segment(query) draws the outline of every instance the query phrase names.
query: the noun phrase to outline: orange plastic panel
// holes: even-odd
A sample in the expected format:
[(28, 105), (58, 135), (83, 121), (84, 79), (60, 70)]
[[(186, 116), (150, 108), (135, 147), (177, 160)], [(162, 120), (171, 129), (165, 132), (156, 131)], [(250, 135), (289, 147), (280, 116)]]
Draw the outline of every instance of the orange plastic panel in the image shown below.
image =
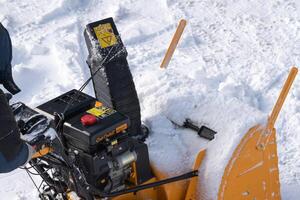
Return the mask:
[[(257, 200), (261, 199), (276, 200), (280, 199), (280, 188), (279, 177), (278, 162), (276, 140), (276, 133), (275, 129), (268, 133), (264, 132), (266, 128), (258, 125), (250, 129), (236, 149), (225, 170), (219, 190), (218, 197), (219, 200), (252, 200), (256, 199)], [(262, 137), (265, 137), (267, 141), (263, 147), (258, 148), (258, 143)]]
[[(158, 188), (150, 188), (148, 189), (139, 191), (136, 193), (131, 193), (123, 195), (122, 195), (112, 198), (112, 200), (157, 200), (162, 198), (158, 198)], [(157, 180), (156, 178), (153, 178), (151, 179), (144, 184), (146, 184), (154, 182), (158, 181)], [(162, 199), (164, 199), (163, 197)]]
[[(194, 177), (191, 179), (190, 180), (186, 194), (185, 200), (196, 200), (197, 198), (197, 192), (198, 178), (200, 177)], [(202, 162), (206, 152), (206, 150), (204, 150), (199, 152), (195, 161), (193, 169), (196, 170), (198, 170)]]
[[(179, 181), (163, 185), (158, 188), (158, 199), (156, 200), (183, 200), (185, 197), (187, 186), (187, 180), (181, 180), (183, 181)], [(153, 166), (152, 165), (152, 169), (155, 176), (158, 180), (162, 180), (170, 177), (161, 171)]]
[(219, 200), (229, 200), (233, 199), (237, 200), (241, 199), (246, 200), (256, 200), (260, 199), (275, 200), (281, 199), (280, 192), (279, 174), (278, 165), (276, 135), (276, 131), (274, 125), (298, 71), (297, 67), (292, 67), (270, 116), (267, 125), (265, 126), (258, 125), (250, 129), (246, 134), (234, 152), (225, 170), (219, 190), (218, 197)]

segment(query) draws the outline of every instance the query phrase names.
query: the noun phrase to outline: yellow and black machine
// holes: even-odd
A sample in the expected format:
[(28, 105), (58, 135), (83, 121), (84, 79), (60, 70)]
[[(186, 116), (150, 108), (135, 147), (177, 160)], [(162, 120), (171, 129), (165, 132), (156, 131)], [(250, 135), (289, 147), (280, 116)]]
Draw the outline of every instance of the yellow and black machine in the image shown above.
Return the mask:
[[(33, 109), (21, 103), (13, 104), (12, 107), (17, 120), (22, 122), (21, 133), (26, 135), (29, 129), (33, 129), (29, 125), (40, 120), (42, 127), (35, 138), (29, 137), (28, 142), (36, 146), (37, 152), (33, 156), (26, 170), (33, 169), (40, 175), (44, 182), (43, 189), (40, 193), (40, 199), (65, 199), (70, 200), (83, 199), (87, 200), (102, 199), (125, 200), (189, 200), (200, 199), (201, 195), (198, 184), (198, 170), (205, 155), (205, 150), (199, 152), (194, 164), (189, 172), (175, 177), (169, 177), (160, 170), (159, 166), (151, 165), (147, 145), (145, 141), (148, 135), (148, 129), (141, 124), (140, 107), (139, 102), (130, 70), (126, 59), (127, 53), (112, 18), (108, 18), (87, 25), (84, 34), (89, 53), (87, 63), (91, 72), (91, 76), (79, 90), (72, 90)], [(219, 189), (217, 199), (222, 200), (253, 199), (280, 199), (280, 191), (276, 137), (274, 125), (287, 94), (297, 73), (297, 68), (293, 67), (266, 125), (258, 125), (252, 128), (246, 133), (234, 152), (225, 170)], [(91, 79), (93, 82), (96, 98), (81, 92)], [(53, 130), (52, 135), (48, 133), (49, 129)]]

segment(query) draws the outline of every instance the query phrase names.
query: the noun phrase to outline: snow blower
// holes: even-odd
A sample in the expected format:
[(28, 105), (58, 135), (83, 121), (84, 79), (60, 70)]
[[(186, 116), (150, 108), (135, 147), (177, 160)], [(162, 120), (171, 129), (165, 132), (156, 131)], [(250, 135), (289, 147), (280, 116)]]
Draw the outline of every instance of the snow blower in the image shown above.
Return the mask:
[[(148, 134), (147, 128), (143, 126), (141, 122), (139, 102), (130, 70), (126, 59), (127, 53), (112, 18), (108, 18), (87, 25), (84, 34), (89, 53), (87, 62), (91, 72), (91, 76), (79, 90), (72, 90), (33, 109), (21, 103), (11, 105), (22, 133), (30, 144), (37, 146), (37, 153), (33, 156), (29, 167), (24, 168), (30, 174), (40, 175), (44, 183), (42, 188), (37, 187), (41, 199), (63, 199), (71, 200), (82, 199), (89, 200), (102, 199), (125, 200), (189, 200), (200, 199), (201, 195), (198, 184), (198, 170), (205, 156), (206, 149), (199, 152), (191, 171), (175, 177), (169, 177), (156, 166), (150, 163), (147, 144), (144, 142)], [(293, 68), (266, 125), (258, 125), (252, 128), (247, 132), (234, 152), (224, 172), (216, 199), (222, 200), (245, 199), (280, 199), (280, 192), (275, 124), (277, 117), (297, 72), (297, 68)], [(92, 79), (96, 98), (82, 92), (85, 87)]]

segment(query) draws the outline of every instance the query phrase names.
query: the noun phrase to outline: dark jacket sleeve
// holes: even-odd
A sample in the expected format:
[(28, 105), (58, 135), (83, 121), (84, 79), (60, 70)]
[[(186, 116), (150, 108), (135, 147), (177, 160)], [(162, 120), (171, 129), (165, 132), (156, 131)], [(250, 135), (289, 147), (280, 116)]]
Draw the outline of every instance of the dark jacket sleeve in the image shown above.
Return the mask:
[(20, 134), (14, 117), (11, 109), (7, 101), (4, 93), (0, 89), (0, 173), (8, 172), (13, 170), (26, 163), (29, 153), (28, 148), (25, 142), (20, 139)]
[(12, 58), (12, 46), (10, 37), (8, 32), (0, 22), (0, 47), (1, 51), (0, 60), (0, 82), (3, 82), (7, 77), (7, 69), (10, 67), (7, 67), (11, 64)]
[(11, 94), (16, 94), (21, 91), (15, 83), (12, 76), (12, 68), (11, 64), (12, 58), (12, 45), (9, 33), (8, 32), (2, 24), (0, 23), (0, 72), (0, 83), (3, 84), (4, 88), (8, 90)]

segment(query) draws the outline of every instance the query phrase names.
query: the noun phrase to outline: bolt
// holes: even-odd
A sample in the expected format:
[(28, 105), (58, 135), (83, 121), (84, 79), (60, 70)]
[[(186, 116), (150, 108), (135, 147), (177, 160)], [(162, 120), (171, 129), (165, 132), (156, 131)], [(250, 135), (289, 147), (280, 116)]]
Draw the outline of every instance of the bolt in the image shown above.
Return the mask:
[(263, 144), (258, 144), (257, 147), (258, 150), (264, 150), (265, 149), (265, 145)]

